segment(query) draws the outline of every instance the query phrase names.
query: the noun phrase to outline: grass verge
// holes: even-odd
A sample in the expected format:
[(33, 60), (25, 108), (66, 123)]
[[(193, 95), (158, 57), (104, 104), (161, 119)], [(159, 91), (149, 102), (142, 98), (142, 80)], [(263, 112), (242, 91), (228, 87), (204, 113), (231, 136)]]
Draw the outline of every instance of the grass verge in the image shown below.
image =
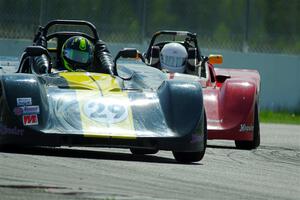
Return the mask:
[(273, 123), (290, 124), (295, 124), (300, 125), (300, 113), (293, 113), (285, 111), (278, 112), (268, 111), (260, 111), (260, 122), (267, 123)]

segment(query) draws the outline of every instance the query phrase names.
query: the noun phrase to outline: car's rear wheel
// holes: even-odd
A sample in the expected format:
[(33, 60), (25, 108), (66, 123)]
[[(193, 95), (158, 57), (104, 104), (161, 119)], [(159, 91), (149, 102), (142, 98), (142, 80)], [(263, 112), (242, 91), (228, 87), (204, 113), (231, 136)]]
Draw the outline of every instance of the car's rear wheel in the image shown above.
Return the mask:
[(206, 116), (204, 113), (204, 119), (203, 117), (204, 123), (203, 129), (204, 137), (204, 147), (202, 151), (194, 152), (178, 152), (174, 151), (172, 152), (176, 161), (182, 163), (186, 163), (197, 162), (203, 159), (205, 152), (207, 144), (207, 125)]
[(131, 153), (137, 155), (153, 154), (155, 154), (160, 150), (156, 149), (148, 149), (134, 148), (130, 148)]
[(242, 149), (249, 150), (257, 148), (260, 144), (260, 129), (259, 116), (257, 103), (255, 106), (254, 121), (253, 139), (252, 141), (235, 141), (235, 144), (238, 149)]

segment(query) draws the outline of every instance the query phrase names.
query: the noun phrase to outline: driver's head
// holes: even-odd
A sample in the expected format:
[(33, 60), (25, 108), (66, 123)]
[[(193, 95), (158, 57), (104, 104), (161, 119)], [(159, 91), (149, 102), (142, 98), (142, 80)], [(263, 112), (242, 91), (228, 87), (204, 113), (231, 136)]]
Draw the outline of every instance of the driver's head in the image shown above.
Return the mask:
[(78, 36), (73, 36), (66, 40), (62, 48), (62, 55), (61, 55), (64, 67), (69, 71), (83, 70), (87, 70), (87, 68), (91, 65), (93, 58), (93, 48), (94, 48), (92, 44), (89, 40), (84, 37)]
[(186, 64), (188, 55), (185, 47), (182, 45), (178, 43), (173, 42), (171, 43), (165, 44), (161, 51), (160, 56), (160, 61), (162, 69), (172, 72), (184, 73), (185, 71)]

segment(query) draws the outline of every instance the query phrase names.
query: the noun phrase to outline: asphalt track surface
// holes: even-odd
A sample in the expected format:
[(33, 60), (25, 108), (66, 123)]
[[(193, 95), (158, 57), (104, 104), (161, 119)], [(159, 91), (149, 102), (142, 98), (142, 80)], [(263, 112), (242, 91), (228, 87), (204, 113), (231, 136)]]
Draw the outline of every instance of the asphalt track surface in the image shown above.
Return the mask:
[(80, 148), (36, 148), (5, 152), (0, 152), (0, 200), (31, 200), (56, 199), (60, 200), (75, 199), (137, 200), (142, 199), (148, 200), (159, 199), (270, 199), (300, 199), (300, 126), (265, 124), (261, 124), (261, 146), (256, 150), (249, 151), (235, 149), (232, 141), (210, 141), (205, 157), (201, 162), (193, 164), (179, 164), (175, 162), (171, 153), (167, 151), (161, 151), (157, 154), (149, 156), (134, 156), (126, 149)]

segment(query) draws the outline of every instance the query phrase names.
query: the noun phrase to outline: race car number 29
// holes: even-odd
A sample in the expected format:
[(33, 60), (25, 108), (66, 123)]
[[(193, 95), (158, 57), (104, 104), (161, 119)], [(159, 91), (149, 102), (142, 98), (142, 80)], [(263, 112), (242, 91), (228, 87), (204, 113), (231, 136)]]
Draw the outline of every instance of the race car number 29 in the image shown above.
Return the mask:
[(126, 119), (128, 115), (127, 107), (123, 105), (118, 104), (111, 102), (108, 100), (102, 101), (104, 100), (91, 100), (84, 104), (84, 105), (83, 109), (85, 114), (88, 118), (98, 122), (105, 123), (117, 123), (122, 121)]

